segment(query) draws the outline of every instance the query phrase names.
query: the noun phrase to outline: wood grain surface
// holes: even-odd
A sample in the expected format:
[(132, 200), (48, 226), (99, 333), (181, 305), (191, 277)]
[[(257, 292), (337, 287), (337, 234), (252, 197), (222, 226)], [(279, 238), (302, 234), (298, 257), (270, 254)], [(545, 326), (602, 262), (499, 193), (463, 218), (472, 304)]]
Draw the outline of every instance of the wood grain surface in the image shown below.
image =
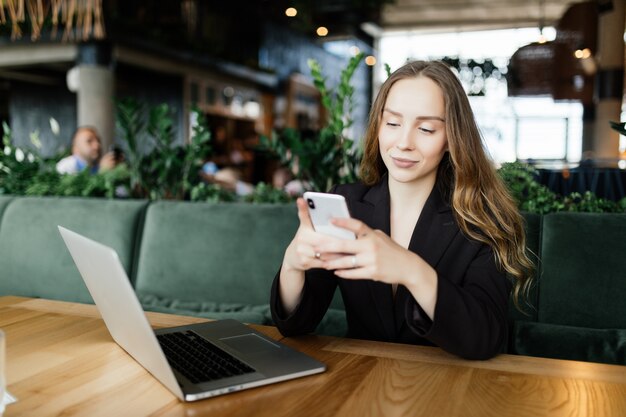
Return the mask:
[[(468, 361), (453, 356), (437, 348), (309, 335), (295, 338), (284, 338), (274, 327), (251, 325), (256, 329), (327, 364), (328, 372), (191, 403), (182, 403), (128, 355), (112, 340), (94, 305), (6, 296), (0, 298), (0, 327), (7, 333), (7, 372), (8, 390), (19, 400), (7, 407), (4, 416), (282, 416), (499, 416), (577, 416), (626, 417), (626, 367), (621, 366), (510, 355), (500, 355), (488, 361)], [(147, 312), (150, 323), (156, 328), (200, 322), (206, 319)]]

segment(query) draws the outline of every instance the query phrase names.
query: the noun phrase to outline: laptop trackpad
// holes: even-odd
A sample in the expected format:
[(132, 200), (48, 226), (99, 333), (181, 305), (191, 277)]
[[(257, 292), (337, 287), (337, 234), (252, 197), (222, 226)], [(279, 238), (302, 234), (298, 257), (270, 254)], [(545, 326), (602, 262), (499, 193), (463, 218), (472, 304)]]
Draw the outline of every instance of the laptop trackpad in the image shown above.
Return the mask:
[(218, 339), (223, 343), (241, 353), (246, 354), (265, 352), (279, 348), (280, 347), (266, 340), (255, 334), (248, 334)]

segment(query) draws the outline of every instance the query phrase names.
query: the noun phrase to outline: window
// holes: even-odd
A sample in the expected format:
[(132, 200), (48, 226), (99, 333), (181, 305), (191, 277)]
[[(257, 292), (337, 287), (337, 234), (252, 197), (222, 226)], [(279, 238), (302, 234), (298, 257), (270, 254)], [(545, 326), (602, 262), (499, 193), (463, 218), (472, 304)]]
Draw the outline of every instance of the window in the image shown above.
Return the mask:
[[(582, 105), (577, 102), (556, 102), (549, 96), (519, 97), (508, 97), (505, 72), (510, 58), (519, 47), (536, 42), (540, 34), (538, 28), (522, 28), (502, 30), (432, 34), (416, 32), (392, 32), (384, 34), (380, 40), (380, 59), (375, 77), (375, 91), (387, 76), (382, 67), (387, 63), (393, 71), (410, 59), (440, 59), (449, 58), (458, 59), (462, 67), (470, 62), (483, 63), (488, 59), (498, 69), (480, 81), (484, 83), (482, 90), (474, 83), (475, 78), (465, 70), (461, 71), (460, 78), (467, 92), (487, 149), (496, 163), (500, 163), (520, 159), (575, 161), (581, 160), (582, 138)], [(544, 34), (548, 40), (555, 38), (555, 29), (544, 27)], [(480, 91), (480, 95), (470, 95)]]

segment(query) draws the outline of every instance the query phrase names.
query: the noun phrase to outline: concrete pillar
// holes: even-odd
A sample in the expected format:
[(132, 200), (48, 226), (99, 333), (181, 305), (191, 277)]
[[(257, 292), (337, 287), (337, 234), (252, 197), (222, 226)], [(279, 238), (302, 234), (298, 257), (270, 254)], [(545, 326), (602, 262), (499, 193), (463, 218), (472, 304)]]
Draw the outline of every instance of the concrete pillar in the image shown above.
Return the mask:
[(619, 134), (610, 127), (609, 121), (620, 121), (620, 117), (623, 94), (624, 76), (624, 41), (625, 17), (624, 0), (612, 0), (612, 9), (599, 13), (598, 51), (595, 55), (598, 68), (595, 83), (595, 122), (593, 151), (596, 159), (617, 159), (619, 155)]
[(94, 126), (101, 136), (103, 152), (106, 152), (114, 142), (115, 130), (114, 85), (114, 75), (111, 66), (111, 50), (108, 44), (99, 42), (80, 44), (76, 65), (68, 72), (67, 79), (68, 88), (77, 93), (77, 126)]

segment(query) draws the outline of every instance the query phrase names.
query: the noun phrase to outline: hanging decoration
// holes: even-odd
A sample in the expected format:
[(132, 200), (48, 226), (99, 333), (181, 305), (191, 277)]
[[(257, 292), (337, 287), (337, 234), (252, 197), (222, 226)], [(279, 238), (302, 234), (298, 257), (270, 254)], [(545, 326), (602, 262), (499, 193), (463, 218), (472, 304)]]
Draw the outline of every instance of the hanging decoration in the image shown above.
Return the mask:
[(0, 25), (11, 25), (11, 40), (16, 40), (22, 38), (24, 28), (30, 26), (30, 36), (32, 41), (36, 41), (41, 38), (44, 25), (51, 24), (50, 37), (56, 40), (59, 24), (63, 29), (62, 41), (66, 42), (76, 39), (87, 40), (91, 38), (96, 39), (104, 39), (105, 31), (102, 9), (102, 0), (0, 0)]

